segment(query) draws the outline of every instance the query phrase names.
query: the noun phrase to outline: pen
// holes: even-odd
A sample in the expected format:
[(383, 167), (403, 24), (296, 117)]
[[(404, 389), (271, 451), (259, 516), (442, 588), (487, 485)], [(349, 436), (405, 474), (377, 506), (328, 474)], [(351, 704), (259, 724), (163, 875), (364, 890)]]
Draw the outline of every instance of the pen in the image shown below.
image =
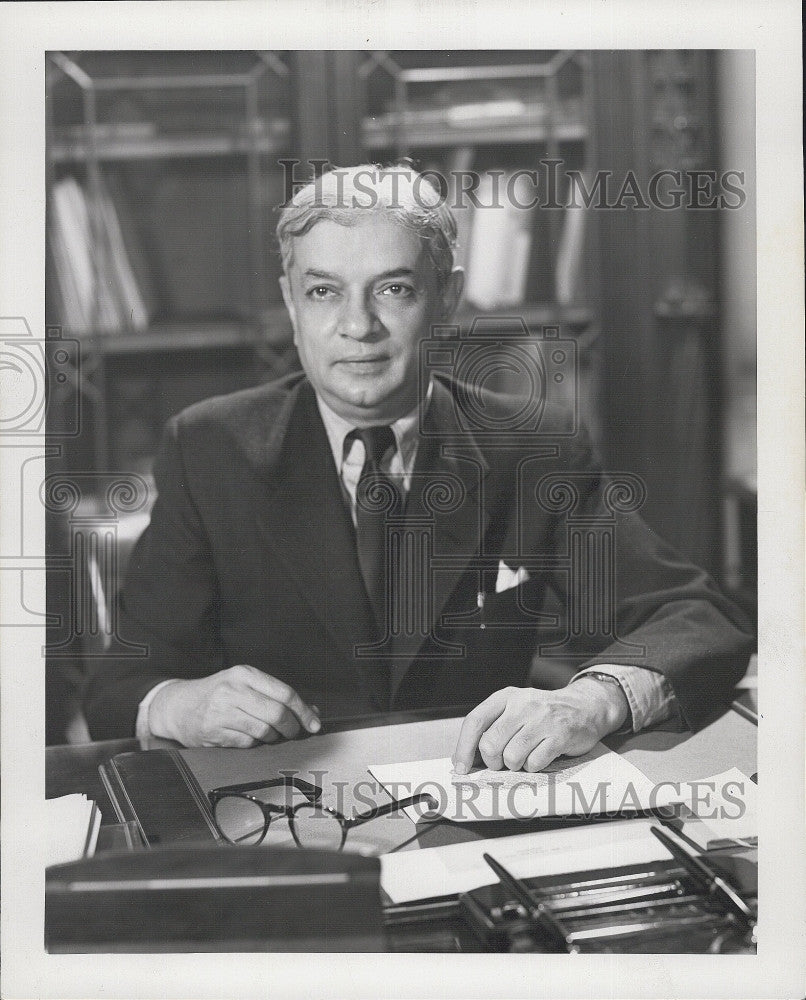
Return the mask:
[(483, 853), (483, 858), (496, 874), (502, 884), (528, 912), (533, 922), (537, 924), (551, 943), (565, 951), (575, 953), (579, 950), (573, 946), (569, 946), (562, 925), (544, 903), (535, 903), (526, 885), (519, 879), (514, 876), (499, 862), (487, 853)]
[(756, 725), (758, 725), (758, 714), (748, 707), (736, 700), (731, 703), (731, 708), (741, 716)]
[(709, 895), (718, 899), (741, 918), (748, 928), (754, 928), (756, 919), (751, 909), (732, 885), (723, 877), (719, 875), (702, 859), (692, 854), (680, 843), (673, 839), (664, 831), (653, 825), (650, 830), (670, 852), (691, 877), (703, 885)]

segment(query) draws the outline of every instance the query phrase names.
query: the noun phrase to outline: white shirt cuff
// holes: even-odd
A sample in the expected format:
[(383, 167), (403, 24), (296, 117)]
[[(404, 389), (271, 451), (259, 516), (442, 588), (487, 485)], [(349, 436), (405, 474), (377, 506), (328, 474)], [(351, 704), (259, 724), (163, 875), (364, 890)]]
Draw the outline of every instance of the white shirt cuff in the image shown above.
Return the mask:
[(149, 721), (149, 710), (152, 702), (159, 691), (168, 685), (176, 682), (179, 678), (165, 680), (157, 684), (149, 690), (139, 704), (136, 720), (136, 727), (135, 734), (137, 739), (141, 742), (153, 737), (154, 735), (151, 731)]
[(572, 681), (592, 672), (603, 673), (613, 677), (621, 686), (629, 705), (632, 721), (631, 725), (632, 731), (636, 732), (665, 720), (678, 711), (676, 699), (671, 685), (665, 676), (659, 672), (645, 667), (609, 664), (596, 664), (581, 671), (573, 677)]

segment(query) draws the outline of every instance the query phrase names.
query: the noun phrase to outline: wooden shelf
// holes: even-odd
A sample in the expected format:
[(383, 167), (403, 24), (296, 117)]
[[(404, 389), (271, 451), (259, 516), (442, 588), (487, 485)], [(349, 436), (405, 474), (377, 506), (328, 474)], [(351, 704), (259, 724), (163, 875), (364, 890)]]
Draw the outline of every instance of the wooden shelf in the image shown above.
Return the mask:
[(369, 119), (362, 124), (362, 139), (368, 149), (385, 149), (395, 146), (401, 137), (405, 137), (407, 148), (430, 148), (463, 145), (484, 145), (514, 143), (543, 143), (553, 137), (556, 141), (565, 143), (586, 141), (589, 132), (583, 123), (564, 122), (552, 127), (545, 124), (530, 124), (524, 121), (508, 124), (486, 122), (477, 126), (449, 127), (435, 125), (428, 123), (400, 125)]
[[(235, 320), (230, 321), (166, 322), (155, 324), (143, 333), (106, 334), (99, 332), (79, 338), (85, 350), (108, 356), (142, 353), (247, 348), (291, 340), (291, 324), (285, 309), (278, 307), (264, 313), (259, 324)], [(538, 333), (543, 326), (559, 325), (564, 335), (584, 334), (591, 326), (593, 316), (590, 310), (582, 307), (560, 309), (549, 304), (531, 304), (492, 311), (476, 309), (465, 302), (459, 309), (454, 321), (465, 330), (477, 319), (506, 318), (523, 319), (532, 334)]]
[[(100, 129), (95, 139), (95, 152), (99, 160), (134, 160), (245, 155), (253, 151), (263, 155), (279, 153), (285, 149), (290, 133), (290, 122), (280, 120), (262, 124), (251, 135), (247, 126), (224, 130), (199, 131), (194, 133), (158, 134), (147, 135), (136, 131), (104, 134)], [(48, 153), (54, 162), (83, 162), (91, 157), (91, 142), (86, 135), (64, 135), (57, 132)]]
[(460, 305), (455, 321), (463, 329), (468, 328), (476, 319), (507, 318), (523, 319), (532, 334), (538, 333), (543, 326), (559, 325), (562, 335), (585, 333), (593, 323), (593, 314), (591, 310), (583, 307), (571, 307), (563, 308), (552, 304), (532, 303), (490, 311), (476, 308), (467, 303)]
[(107, 356), (157, 352), (227, 349), (253, 347), (265, 339), (255, 325), (239, 321), (201, 321), (197, 323), (187, 322), (170, 322), (155, 324), (148, 330), (141, 333), (115, 334), (98, 333), (80, 338), (84, 349)]

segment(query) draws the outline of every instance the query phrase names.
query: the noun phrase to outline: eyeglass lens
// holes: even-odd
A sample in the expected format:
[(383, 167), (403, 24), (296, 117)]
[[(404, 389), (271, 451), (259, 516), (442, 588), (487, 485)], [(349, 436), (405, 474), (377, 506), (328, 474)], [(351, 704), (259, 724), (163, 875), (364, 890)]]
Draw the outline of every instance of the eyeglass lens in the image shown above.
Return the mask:
[(341, 848), (343, 839), (343, 828), (338, 818), (331, 813), (316, 804), (311, 803), (298, 806), (294, 811), (292, 822), (296, 841), (301, 848), (306, 849), (337, 850)]
[[(265, 813), (254, 799), (278, 809), (287, 809), (306, 801), (305, 796), (290, 784), (280, 783), (273, 786), (261, 788), (250, 793), (250, 797), (233, 793), (222, 797), (217, 801), (214, 811), (214, 817), (221, 833), (231, 844), (252, 845), (261, 841), (265, 825)], [(277, 842), (278, 846), (291, 841), (290, 832), (285, 822), (279, 814), (272, 814), (270, 818), (270, 826), (265, 841)]]
[(265, 826), (264, 813), (258, 804), (243, 796), (237, 795), (229, 795), (219, 798), (215, 805), (214, 816), (221, 833), (230, 843), (241, 845), (254, 845), (262, 839)]

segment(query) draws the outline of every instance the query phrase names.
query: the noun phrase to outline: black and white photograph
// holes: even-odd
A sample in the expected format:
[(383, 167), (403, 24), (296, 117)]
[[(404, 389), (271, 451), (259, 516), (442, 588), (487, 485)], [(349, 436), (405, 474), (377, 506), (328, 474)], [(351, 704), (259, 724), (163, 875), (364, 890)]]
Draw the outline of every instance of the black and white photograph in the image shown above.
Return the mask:
[(544, 4), (190, 3), (0, 4), (8, 58), (0, 85), (9, 138), (0, 166), (3, 245), (0, 316), (1, 601), (3, 777), (4, 997), (800, 996), (804, 992), (803, 461), (803, 225), (800, 9), (790, 2), (677, 9), (645, 2)]

